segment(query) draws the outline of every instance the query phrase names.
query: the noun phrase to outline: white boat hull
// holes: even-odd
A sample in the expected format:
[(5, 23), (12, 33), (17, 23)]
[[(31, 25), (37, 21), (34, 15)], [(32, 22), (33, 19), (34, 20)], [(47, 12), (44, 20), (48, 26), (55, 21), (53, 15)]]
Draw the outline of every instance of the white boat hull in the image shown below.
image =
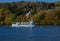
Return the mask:
[(34, 27), (34, 25), (13, 25), (10, 27)]
[(34, 27), (33, 21), (32, 18), (30, 22), (16, 22), (11, 25), (11, 27)]

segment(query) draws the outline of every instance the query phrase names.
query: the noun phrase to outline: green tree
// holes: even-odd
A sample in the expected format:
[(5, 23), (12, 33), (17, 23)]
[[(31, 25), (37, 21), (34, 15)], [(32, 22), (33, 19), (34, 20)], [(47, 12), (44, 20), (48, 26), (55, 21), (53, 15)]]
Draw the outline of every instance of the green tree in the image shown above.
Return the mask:
[(10, 25), (8, 24), (12, 24), (11, 23), (16, 21), (16, 15), (14, 14), (10, 14), (10, 16), (6, 17), (5, 20), (5, 24)]

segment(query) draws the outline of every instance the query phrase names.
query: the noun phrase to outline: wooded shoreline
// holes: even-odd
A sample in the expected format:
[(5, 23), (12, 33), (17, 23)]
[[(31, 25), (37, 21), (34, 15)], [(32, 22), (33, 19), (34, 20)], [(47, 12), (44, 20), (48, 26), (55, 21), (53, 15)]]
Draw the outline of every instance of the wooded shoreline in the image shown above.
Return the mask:
[[(60, 2), (56, 2), (52, 3), (48, 2), (12, 2), (10, 3), (0, 3), (0, 25), (11, 25), (13, 21), (14, 22), (19, 22), (23, 21), (21, 22), (29, 21), (31, 17), (33, 19), (35, 24), (38, 25), (60, 25)], [(31, 16), (30, 18), (29, 16), (27, 17), (24, 15), (29, 12), (30, 11), (32, 15)]]

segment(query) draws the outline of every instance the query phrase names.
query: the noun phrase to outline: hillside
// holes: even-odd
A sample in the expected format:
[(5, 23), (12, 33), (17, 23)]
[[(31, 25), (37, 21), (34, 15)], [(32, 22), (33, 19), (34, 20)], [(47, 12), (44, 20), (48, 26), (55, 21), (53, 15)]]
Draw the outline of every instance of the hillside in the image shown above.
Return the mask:
[(30, 11), (31, 13), (31, 18), (35, 19), (34, 20), (34, 23), (38, 25), (60, 25), (60, 2), (51, 3), (47, 2), (12, 2), (10, 3), (0, 3), (0, 25), (9, 25), (13, 22), (17, 22), (18, 20), (18, 22), (25, 21), (29, 21), (30, 20), (29, 16), (27, 17), (24, 15)]

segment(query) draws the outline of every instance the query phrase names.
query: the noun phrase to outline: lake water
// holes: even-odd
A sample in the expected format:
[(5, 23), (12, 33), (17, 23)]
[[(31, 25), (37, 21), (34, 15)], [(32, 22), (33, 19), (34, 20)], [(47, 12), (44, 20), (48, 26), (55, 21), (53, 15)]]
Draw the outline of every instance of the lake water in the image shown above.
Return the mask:
[(0, 41), (60, 41), (60, 26), (36, 26), (32, 28), (25, 28), (23, 27), (15, 28), (4, 26), (0, 26)]

